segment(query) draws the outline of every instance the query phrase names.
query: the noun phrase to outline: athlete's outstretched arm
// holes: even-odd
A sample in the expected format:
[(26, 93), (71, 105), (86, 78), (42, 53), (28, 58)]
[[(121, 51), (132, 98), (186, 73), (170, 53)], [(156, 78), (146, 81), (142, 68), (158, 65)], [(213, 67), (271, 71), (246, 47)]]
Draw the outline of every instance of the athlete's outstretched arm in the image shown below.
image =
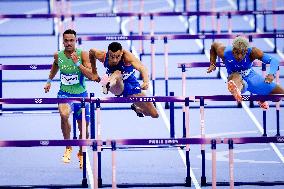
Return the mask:
[(224, 54), (225, 46), (221, 43), (217, 42), (213, 42), (211, 46), (210, 53), (210, 65), (208, 69), (207, 68), (207, 73), (210, 73), (216, 69), (216, 61), (218, 55), (222, 60), (224, 58)]
[(274, 80), (276, 72), (277, 72), (279, 64), (279, 60), (265, 53), (261, 50), (255, 47), (253, 47), (250, 56), (251, 61), (255, 60), (256, 59), (260, 60), (264, 63), (266, 64), (270, 64), (270, 69), (267, 75), (266, 74), (265, 82), (270, 83)]
[(44, 88), (45, 92), (45, 93), (49, 92), (49, 91), (51, 87), (51, 82), (53, 78), (54, 78), (57, 73), (59, 69), (58, 64), (58, 55), (56, 52), (54, 55), (54, 61), (51, 68), (47, 82)]
[(124, 59), (126, 63), (128, 63), (132, 64), (135, 69), (139, 71), (143, 80), (143, 84), (141, 85), (141, 89), (146, 90), (148, 89), (149, 85), (149, 79), (148, 72), (147, 68), (143, 65), (139, 59), (135, 57), (132, 53), (126, 50), (124, 50)]
[[(89, 53), (89, 57), (92, 69), (93, 70), (96, 72), (97, 72), (97, 58), (100, 62), (104, 62), (105, 60), (106, 52), (104, 51), (99, 50), (94, 48), (90, 49)], [(99, 77), (98, 73), (96, 73), (97, 75), (97, 77)]]
[(88, 53), (86, 51), (82, 51), (82, 61), (81, 63), (75, 51), (73, 54), (72, 52), (71, 57), (73, 61), (83, 74), (85, 76), (90, 80), (93, 81), (99, 82), (100, 80), (97, 74), (96, 70), (93, 70), (90, 62)]

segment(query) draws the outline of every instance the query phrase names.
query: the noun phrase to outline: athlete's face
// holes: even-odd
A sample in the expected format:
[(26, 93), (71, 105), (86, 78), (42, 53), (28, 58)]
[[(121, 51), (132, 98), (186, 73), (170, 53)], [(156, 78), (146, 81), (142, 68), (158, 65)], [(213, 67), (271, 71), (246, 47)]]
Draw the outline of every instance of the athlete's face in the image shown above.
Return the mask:
[(123, 51), (119, 50), (115, 52), (111, 52), (113, 51), (109, 50), (109, 61), (110, 63), (115, 65), (119, 63), (118, 62), (121, 60), (122, 56), (122, 52)]
[(244, 59), (247, 52), (247, 49), (233, 48), (232, 51), (232, 53), (235, 59), (239, 62), (243, 60)]
[(65, 48), (66, 51), (74, 51), (75, 49), (76, 42), (76, 38), (74, 34), (65, 34), (63, 37), (63, 44)]

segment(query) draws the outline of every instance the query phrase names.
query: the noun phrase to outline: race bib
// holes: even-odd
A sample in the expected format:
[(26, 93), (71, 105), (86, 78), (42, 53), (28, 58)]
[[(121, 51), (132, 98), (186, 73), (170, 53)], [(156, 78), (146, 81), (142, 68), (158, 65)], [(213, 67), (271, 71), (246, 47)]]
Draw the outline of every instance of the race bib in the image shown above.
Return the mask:
[(64, 85), (74, 85), (79, 83), (79, 77), (78, 75), (70, 74), (61, 74), (61, 83)]
[(123, 72), (122, 75), (122, 79), (124, 80), (128, 79), (131, 75), (135, 73), (135, 71), (131, 71), (133, 72)]

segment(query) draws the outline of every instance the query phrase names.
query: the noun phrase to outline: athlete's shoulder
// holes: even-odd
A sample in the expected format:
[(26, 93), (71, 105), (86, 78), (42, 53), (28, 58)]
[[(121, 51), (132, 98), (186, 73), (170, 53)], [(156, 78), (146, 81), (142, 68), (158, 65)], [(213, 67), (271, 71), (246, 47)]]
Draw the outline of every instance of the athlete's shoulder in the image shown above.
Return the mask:
[(263, 51), (255, 47), (250, 47), (251, 51), (249, 55), (250, 55), (251, 60), (260, 59), (261, 59), (261, 58), (263, 55)]
[(59, 51), (57, 52), (55, 52), (53, 56), (55, 58), (53, 59), (58, 59), (58, 57)]
[(130, 63), (136, 60), (136, 56), (135, 58), (134, 54), (127, 50), (123, 49), (122, 52), (123, 50), (123, 59), (122, 59), (126, 64), (129, 63)]

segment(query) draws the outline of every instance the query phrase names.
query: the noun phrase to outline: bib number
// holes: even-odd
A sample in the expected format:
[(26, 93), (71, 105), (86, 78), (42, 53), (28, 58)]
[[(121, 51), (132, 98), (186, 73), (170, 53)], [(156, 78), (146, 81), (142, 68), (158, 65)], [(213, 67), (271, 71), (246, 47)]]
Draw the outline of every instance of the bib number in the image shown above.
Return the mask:
[(77, 75), (71, 75), (61, 74), (61, 83), (64, 85), (74, 85), (79, 83), (79, 76)]

